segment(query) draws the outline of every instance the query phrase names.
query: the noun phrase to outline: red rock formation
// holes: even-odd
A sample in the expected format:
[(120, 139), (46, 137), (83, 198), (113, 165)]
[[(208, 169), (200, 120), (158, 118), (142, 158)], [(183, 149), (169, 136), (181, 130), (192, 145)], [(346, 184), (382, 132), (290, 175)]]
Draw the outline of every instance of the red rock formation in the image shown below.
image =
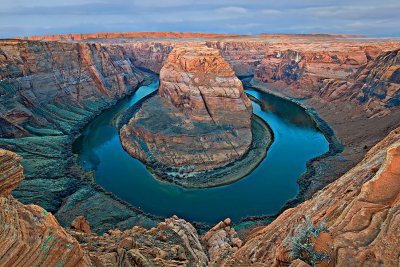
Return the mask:
[[(29, 129), (44, 128), (49, 125), (65, 133), (71, 130), (65, 123), (56, 123), (52, 121), (64, 121), (75, 124), (82, 119), (82, 113), (88, 110), (96, 110), (113, 102), (134, 90), (143, 78), (142, 74), (124, 56), (120, 47), (110, 47), (106, 48), (97, 44), (83, 44), (48, 42), (50, 43), (19, 41), (0, 41), (0, 56), (4, 59), (0, 61), (0, 93), (2, 98), (0, 108), (0, 128), (6, 135), (22, 137), (30, 134)], [(83, 111), (77, 111), (80, 107)], [(32, 134), (37, 133), (31, 130)]]
[(130, 154), (147, 163), (182, 168), (186, 171), (202, 171), (225, 165), (243, 156), (251, 144), (252, 136), (250, 125), (252, 110), (250, 101), (244, 93), (242, 85), (227, 62), (222, 58), (217, 50), (205, 47), (179, 47), (169, 54), (167, 62), (160, 72), (160, 80), (159, 95), (146, 101), (133, 117), (128, 124), (121, 128), (120, 135), (123, 146)]
[(361, 105), (365, 105), (365, 108), (370, 116), (377, 115), (382, 116), (388, 113), (390, 108), (394, 106), (398, 106), (400, 102), (400, 50), (394, 50), (383, 54), (363, 66), (355, 73), (345, 80), (341, 79), (327, 79), (323, 80), (323, 85), (320, 91), (320, 96), (328, 101), (358, 101)]
[[(400, 127), (390, 133), (387, 137), (369, 151), (363, 161), (337, 180), (319, 192), (311, 199), (292, 209), (287, 210), (268, 226), (255, 229), (246, 239), (244, 244), (225, 265), (229, 266), (242, 265), (249, 265), (253, 263), (262, 264), (269, 266), (279, 266), (286, 265), (295, 260), (291, 252), (293, 248), (293, 238), (299, 233), (294, 230), (304, 222), (304, 218), (308, 216), (317, 228), (323, 222), (327, 223), (328, 230), (332, 238), (333, 252), (332, 259), (336, 266), (396, 266), (400, 264), (398, 255), (400, 244), (400, 221), (398, 217), (400, 193)], [(309, 260), (303, 257), (303, 261)], [(322, 238), (320, 234), (317, 238)]]
[(398, 48), (400, 44), (386, 43), (360, 43), (354, 44), (344, 40), (339, 40), (336, 42), (320, 42), (322, 41), (304, 43), (300, 42), (296, 44), (296, 42), (272, 44), (268, 49), (263, 60), (257, 67), (254, 76), (256, 80), (267, 83), (282, 90), (290, 96), (299, 97), (313, 97), (318, 91), (319, 82), (325, 79), (344, 79), (357, 71), (362, 66), (370, 60), (375, 58), (383, 51), (387, 51), (394, 48)]
[[(82, 216), (76, 218), (72, 224), (72, 228), (66, 230), (60, 226), (54, 216), (41, 207), (34, 205), (23, 205), (8, 194), (23, 178), (22, 168), (20, 164), (21, 157), (9, 151), (0, 150), (1, 189), (0, 196), (0, 266), (120, 266), (205, 266), (209, 261), (207, 250), (203, 246), (201, 239), (207, 242), (212, 261), (214, 262), (230, 255), (241, 245), (241, 240), (237, 238), (236, 233), (230, 226), (230, 220), (226, 219), (211, 230), (202, 238), (197, 234), (196, 229), (189, 223), (175, 216), (164, 221), (155, 228), (148, 230), (137, 226), (125, 231), (111, 230), (100, 236), (95, 233), (90, 233), (90, 228), (86, 219)], [(15, 183), (8, 182), (12, 179)], [(80, 245), (77, 240), (84, 244)]]
[(217, 224), (201, 237), (207, 249), (210, 261), (208, 266), (219, 266), (225, 259), (229, 257), (235, 252), (242, 246), (242, 241), (238, 237), (236, 231), (231, 226), (231, 222), (230, 218), (226, 218), (222, 223), (222, 221)]
[(244, 93), (243, 86), (228, 63), (221, 56), (218, 50), (208, 48), (203, 46), (197, 47), (177, 47), (169, 54), (168, 59), (160, 72), (160, 77), (159, 96), (170, 101), (176, 107), (183, 110), (193, 121), (212, 121), (218, 124), (228, 124), (238, 128), (249, 128), (250, 120), (252, 109), (250, 100)]
[(98, 32), (100, 33), (86, 34), (60, 34), (40, 36), (15, 37), (15, 39), (28, 40), (35, 40), (58, 41), (78, 41), (90, 39), (101, 39), (124, 38), (212, 38), (225, 37), (223, 38), (239, 36), (234, 34), (222, 34), (202, 33), (180, 32), (119, 32)]
[(109, 231), (101, 236), (94, 234), (87, 234), (70, 230), (71, 234), (84, 243), (83, 248), (90, 250), (90, 257), (93, 265), (98, 266), (205, 266), (208, 261), (207, 254), (201, 243), (195, 228), (189, 223), (175, 216), (173, 216), (153, 228), (149, 230), (136, 226), (129, 230), (121, 231), (117, 229)]
[(22, 168), (20, 164), (21, 157), (9, 151), (0, 150), (0, 173), (1, 178), (0, 199), (0, 266), (54, 266), (58, 265), (67, 266), (90, 266), (90, 260), (77, 241), (66, 232), (58, 223), (54, 216), (39, 206), (33, 205), (23, 205), (8, 194), (14, 189), (23, 178)]
[[(75, 163), (71, 149), (71, 143), (82, 126), (102, 110), (108, 107), (124, 96), (133, 92), (144, 78), (149, 81), (148, 76), (136, 68), (122, 46), (106, 46), (97, 44), (1, 40), (0, 45), (0, 135), (0, 147), (25, 155), (24, 165), (27, 178), (13, 193), (22, 203), (32, 203), (37, 204), (54, 213), (63, 225), (70, 225), (72, 220), (80, 215), (85, 215), (90, 221), (92, 229), (96, 231), (103, 231), (118, 225), (124, 228), (129, 228), (138, 223), (151, 227), (159, 222), (108, 195), (104, 191), (80, 183), (81, 178), (85, 179), (83, 173)], [(74, 205), (69, 205), (72, 200)]]
[(16, 188), (23, 179), (23, 170), (20, 164), (21, 157), (16, 154), (6, 150), (0, 149), (0, 164), (1, 168), (0, 169), (0, 197), (6, 197), (10, 195), (12, 190)]
[(86, 233), (90, 233), (91, 231), (89, 222), (88, 222), (84, 216), (78, 216), (73, 220), (71, 224), (71, 228), (72, 228), (79, 231)]

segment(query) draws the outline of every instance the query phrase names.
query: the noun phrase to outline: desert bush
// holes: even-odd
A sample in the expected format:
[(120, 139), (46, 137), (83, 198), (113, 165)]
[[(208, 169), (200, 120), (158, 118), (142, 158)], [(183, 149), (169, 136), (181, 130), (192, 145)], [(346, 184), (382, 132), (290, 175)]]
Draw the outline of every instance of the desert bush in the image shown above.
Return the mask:
[(327, 245), (330, 247), (330, 251), (324, 251), (326, 250), (318, 251), (314, 250), (314, 244), (311, 239), (312, 235), (316, 240), (322, 232), (330, 233), (325, 221), (318, 225), (313, 225), (310, 218), (306, 217), (305, 223), (298, 226), (295, 230), (292, 237), (288, 240), (291, 244), (292, 250), (291, 249), (292, 255), (295, 259), (300, 259), (309, 264), (313, 266), (325, 260), (329, 263), (332, 261), (331, 254), (333, 250), (333, 246), (329, 244)]

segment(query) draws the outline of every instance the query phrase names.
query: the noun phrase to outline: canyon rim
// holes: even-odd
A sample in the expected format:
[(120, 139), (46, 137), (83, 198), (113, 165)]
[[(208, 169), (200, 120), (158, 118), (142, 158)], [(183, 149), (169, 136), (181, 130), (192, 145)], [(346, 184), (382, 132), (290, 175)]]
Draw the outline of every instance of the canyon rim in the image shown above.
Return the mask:
[[(400, 39), (396, 37), (377, 37), (354, 34), (336, 34), (333, 29), (341, 29), (341, 20), (358, 25), (366, 19), (354, 14), (363, 14), (372, 19), (384, 13), (391, 19), (385, 0), (374, 15), (368, 13), (371, 3), (357, 9), (358, 4), (347, 8), (360, 11), (347, 14), (344, 8), (322, 7), (313, 3), (302, 10), (302, 2), (287, 10), (280, 9), (283, 2), (256, 11), (252, 4), (233, 6), (217, 3), (209, 4), (208, 17), (199, 17), (194, 8), (201, 10), (208, 5), (206, 0), (202, 5), (167, 1), (154, 7), (151, 2), (135, 6), (135, 23), (143, 26), (143, 31), (47, 34), (54, 26), (33, 28), (39, 21), (32, 21), (32, 35), (13, 27), (6, 28), (15, 35), (0, 34), (0, 116), (0, 266), (329, 266), (400, 266)], [(333, 23), (326, 34), (244, 34), (259, 18), (249, 13), (280, 17), (286, 32), (295, 28), (286, 26), (294, 9), (324, 24)], [(89, 27), (92, 14), (114, 20), (108, 28), (127, 24), (125, 13), (133, 11), (122, 2), (113, 6), (103, 3), (95, 7), (89, 0), (81, 6), (64, 6), (63, 17), (73, 14), (79, 27)], [(43, 22), (54, 9), (45, 6), (27, 5), (18, 12), (6, 5), (6, 16), (21, 16), (25, 11), (43, 15)], [(147, 31), (149, 25), (160, 21), (169, 26), (191, 27), (189, 21), (202, 22), (189, 32)], [(244, 17), (249, 23), (235, 26), (239, 34), (219, 34), (217, 29), (233, 23), (232, 15), (239, 24)], [(136, 20), (150, 8), (158, 16), (140, 23)], [(79, 18), (84, 7), (92, 7), (85, 25)], [(211, 27), (209, 21), (213, 21), (211, 33), (194, 33), (195, 29)], [(187, 15), (178, 14), (172, 7), (177, 7)], [(310, 27), (306, 18), (299, 26)], [(189, 23), (178, 22), (181, 17)], [(159, 6), (168, 11), (164, 15)]]

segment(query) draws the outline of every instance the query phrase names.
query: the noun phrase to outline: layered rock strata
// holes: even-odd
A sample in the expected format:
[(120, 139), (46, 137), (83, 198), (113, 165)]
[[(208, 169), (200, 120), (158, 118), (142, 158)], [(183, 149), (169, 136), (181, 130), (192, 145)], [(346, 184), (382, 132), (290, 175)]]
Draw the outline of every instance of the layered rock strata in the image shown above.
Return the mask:
[(83, 251), (78, 242), (63, 229), (58, 223), (54, 216), (41, 207), (34, 205), (24, 205), (15, 199), (10, 195), (11, 191), (16, 188), (18, 184), (23, 178), (23, 170), (20, 163), (21, 157), (11, 152), (0, 149), (0, 175), (1, 179), (0, 196), (0, 265), (3, 266), (90, 266), (91, 264), (86, 252)]
[(143, 103), (140, 108), (133, 116), (129, 123), (121, 128), (120, 135), (123, 146), (133, 156), (145, 162), (154, 166), (160, 165), (173, 171), (188, 173), (209, 170), (226, 165), (242, 157), (250, 147), (252, 140), (251, 124), (252, 110), (251, 103), (245, 94), (241, 83), (230, 66), (220, 55), (218, 50), (199, 46), (201, 47), (182, 47), (176, 48), (169, 54), (168, 59), (160, 73), (160, 83), (158, 94)]
[[(308, 232), (310, 237), (315, 234), (317, 240), (311, 241), (310, 245), (325, 244), (329, 247), (323, 250), (315, 248), (314, 252), (330, 254), (324, 258), (337, 266), (399, 266), (400, 228), (399, 212), (400, 204), (400, 188), (399, 184), (400, 174), (400, 127), (390, 133), (387, 137), (371, 149), (359, 164), (334, 182), (319, 192), (311, 199), (299, 205), (295, 208), (287, 210), (268, 226), (256, 229), (246, 238), (244, 246), (236, 252), (232, 258), (225, 263), (226, 266), (248, 266), (255, 263), (267, 266), (287, 266), (298, 257), (302, 260), (311, 264), (312, 254), (302, 253), (294, 253), (300, 236)], [(319, 266), (327, 266), (328, 262), (321, 261)], [(306, 218), (309, 218), (313, 225), (306, 224)], [(295, 230), (305, 224), (302, 231)]]
[(58, 212), (57, 217), (65, 225), (69, 225), (75, 216), (84, 215), (89, 217), (95, 230), (106, 230), (118, 224), (122, 227), (131, 227), (139, 221), (149, 226), (157, 224), (151, 218), (108, 195), (102, 190), (88, 184), (84, 174), (75, 163), (71, 148), (74, 137), (88, 120), (126, 95), (134, 92), (138, 85), (149, 77), (133, 65), (121, 47), (104, 47), (98, 44), (43, 42), (4, 40), (0, 42), (0, 147), (14, 151), (23, 156), (22, 162), (27, 177), (12, 194), (26, 204), (37, 204), (54, 213)]
[[(251, 85), (261, 90), (296, 100), (323, 124), (319, 126), (331, 140), (330, 151), (326, 154), (309, 162), (307, 173), (298, 180), (300, 187), (300, 193), (295, 200), (287, 206), (292, 206), (306, 199), (311, 198), (314, 193), (339, 177), (361, 160), (370, 147), (386, 136), (388, 131), (400, 126), (400, 112), (398, 102), (399, 83), (395, 79), (398, 68), (398, 49), (382, 53), (382, 48), (373, 44), (363, 47), (349, 44), (348, 48), (338, 50), (337, 45), (326, 44), (318, 48), (312, 42), (304, 48), (300, 47), (296, 49), (284, 51), (277, 49), (260, 64)], [(312, 52), (303, 51), (306, 47), (316, 49)], [(349, 51), (354, 51), (350, 56)], [(393, 46), (399, 48), (398, 44)], [(322, 122), (327, 121), (328, 125)]]
[(347, 79), (324, 79), (323, 84), (320, 90), (320, 96), (329, 101), (352, 101), (350, 100), (358, 101), (360, 105), (364, 105), (369, 117), (377, 116), (381, 117), (390, 113), (390, 108), (400, 105), (400, 50), (394, 50), (380, 55), (375, 60), (371, 61), (360, 68)]
[(16, 188), (23, 179), (23, 170), (20, 164), (21, 157), (16, 154), (6, 150), (0, 149), (0, 162), (1, 166), (0, 171), (0, 196), (6, 197), (10, 195), (12, 191)]
[[(315, 43), (294, 49), (283, 50), (279, 47), (272, 46), (255, 70), (254, 79), (265, 83), (280, 90), (291, 97), (302, 98), (320, 98), (325, 101), (336, 101), (349, 102), (353, 100), (360, 101), (354, 105), (368, 103), (366, 110), (378, 112), (396, 105), (399, 81), (396, 77), (398, 52), (399, 45), (389, 46), (393, 50), (373, 45), (341, 47), (342, 44), (335, 44), (318, 47)], [(387, 103), (377, 104), (380, 100)], [(387, 104), (384, 108), (377, 107)]]

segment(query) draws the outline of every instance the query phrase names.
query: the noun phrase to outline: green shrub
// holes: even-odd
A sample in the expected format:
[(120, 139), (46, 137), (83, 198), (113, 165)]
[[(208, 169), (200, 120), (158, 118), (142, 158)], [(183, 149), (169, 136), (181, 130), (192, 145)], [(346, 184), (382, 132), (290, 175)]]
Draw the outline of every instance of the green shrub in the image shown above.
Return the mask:
[(306, 220), (305, 224), (302, 224), (297, 227), (289, 241), (292, 247), (292, 256), (296, 259), (300, 259), (309, 264), (313, 266), (327, 259), (329, 264), (332, 260), (331, 255), (334, 247), (329, 244), (327, 245), (330, 247), (330, 251), (317, 251), (313, 249), (314, 245), (311, 240), (311, 236), (318, 238), (319, 234), (323, 232), (329, 233), (328, 227), (324, 221), (318, 225), (313, 225), (310, 218), (306, 216)]

